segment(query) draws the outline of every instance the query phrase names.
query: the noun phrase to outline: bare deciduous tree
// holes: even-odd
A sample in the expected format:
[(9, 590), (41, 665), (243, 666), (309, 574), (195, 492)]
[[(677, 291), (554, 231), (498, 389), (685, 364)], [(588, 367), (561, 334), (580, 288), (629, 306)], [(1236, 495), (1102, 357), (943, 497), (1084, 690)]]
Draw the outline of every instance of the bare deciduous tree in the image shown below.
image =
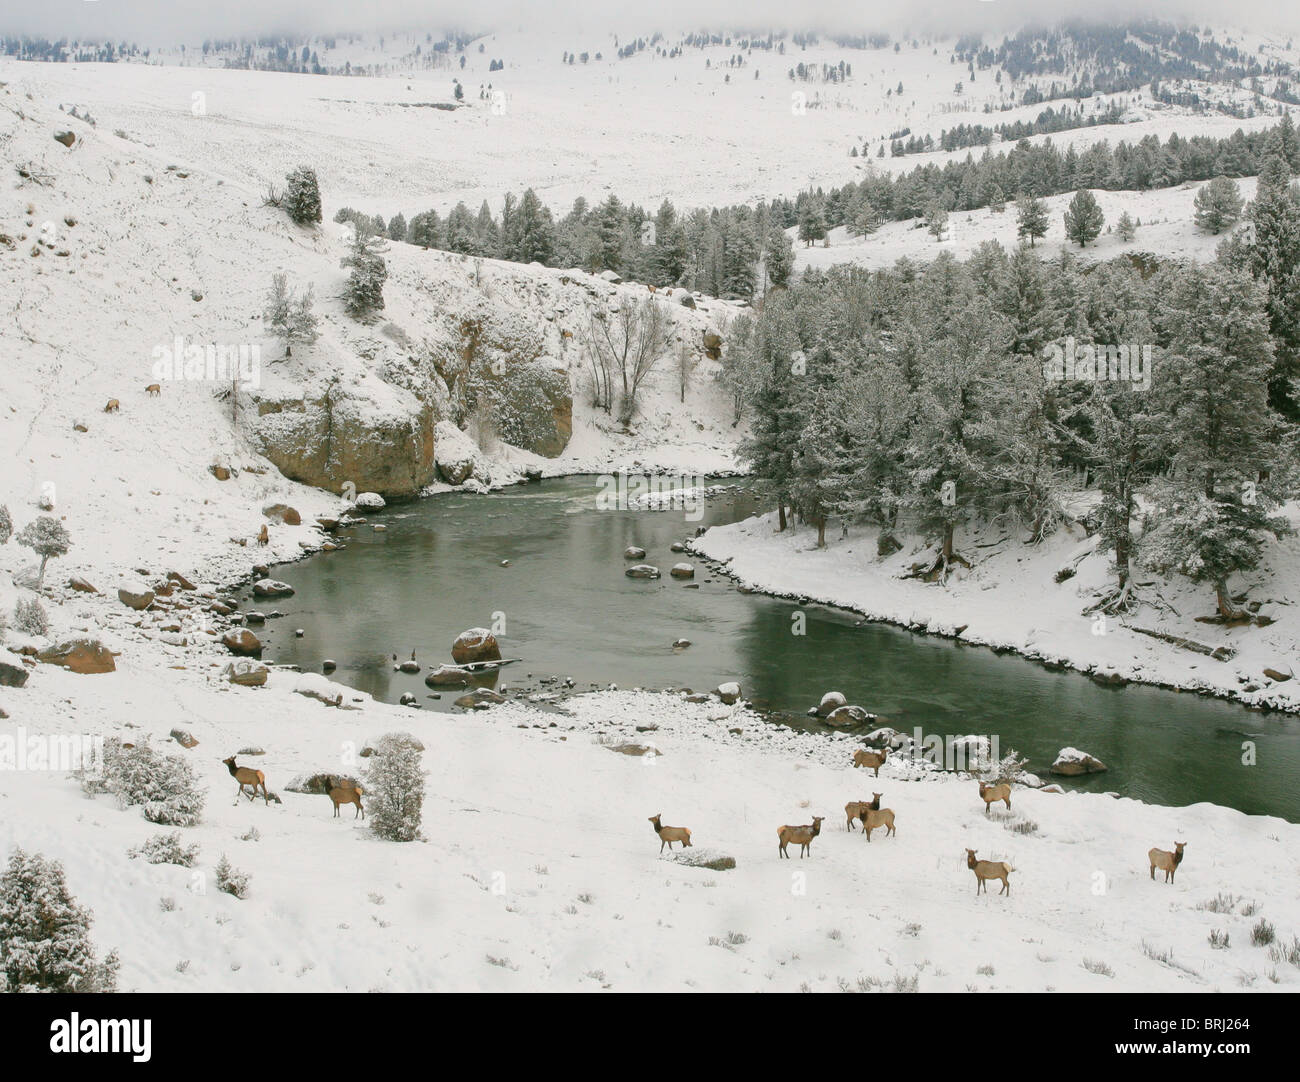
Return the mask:
[(619, 383), (618, 419), (626, 424), (635, 414), (638, 391), (657, 363), (667, 335), (669, 320), (661, 304), (648, 297), (639, 302), (625, 296), (613, 312), (593, 312), (589, 318), (586, 336), (586, 349), (593, 380), (593, 404), (611, 413), (613, 409), (615, 380)]

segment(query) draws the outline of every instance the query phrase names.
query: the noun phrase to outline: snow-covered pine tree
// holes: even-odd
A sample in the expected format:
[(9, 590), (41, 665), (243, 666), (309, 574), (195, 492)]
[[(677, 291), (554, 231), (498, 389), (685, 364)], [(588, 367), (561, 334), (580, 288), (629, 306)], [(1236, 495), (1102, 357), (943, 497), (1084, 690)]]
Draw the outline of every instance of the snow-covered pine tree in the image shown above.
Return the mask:
[(1119, 238), (1122, 242), (1127, 243), (1134, 239), (1137, 228), (1132, 218), (1127, 211), (1123, 211), (1116, 223), (1116, 232)]
[(1077, 190), (1064, 215), (1064, 225), (1067, 239), (1076, 242), (1082, 248), (1099, 236), (1104, 224), (1104, 215), (1093, 194), (1088, 188)]
[(1143, 548), (1146, 561), (1161, 571), (1176, 571), (1214, 588), (1219, 617), (1231, 621), (1246, 618), (1231, 596), (1229, 578), (1257, 567), (1267, 532), (1279, 537), (1289, 531), (1285, 517), (1269, 514), (1281, 494), (1273, 488), (1280, 433), (1269, 412), (1266, 381), (1272, 359), (1264, 287), (1242, 272), (1214, 264), (1167, 270), (1155, 289), (1160, 302), (1155, 326), (1165, 345), (1156, 389), (1166, 419), (1164, 428), (1170, 480), (1157, 495), (1161, 513)]
[(1260, 168), (1256, 197), (1249, 206), (1247, 216), (1253, 228), (1249, 263), (1251, 274), (1266, 285), (1269, 326), (1275, 352), (1273, 365), (1268, 378), (1270, 403), (1289, 423), (1300, 421), (1300, 254), (1300, 203), (1291, 184), (1290, 170), (1286, 160), (1279, 154), (1266, 155)]
[(12, 520), (7, 505), (0, 504), (0, 545), (7, 544), (13, 533), (13, 529)]
[(1049, 226), (1047, 211), (1043, 201), (1030, 194), (1022, 194), (1017, 201), (1017, 232), (1019, 237), (1028, 239), (1032, 248), (1037, 240), (1045, 236)]
[(387, 733), (377, 741), (366, 771), (366, 792), (368, 819), (372, 830), (381, 837), (393, 841), (412, 841), (420, 837), (425, 772), (421, 766), (421, 746), (407, 733)]
[(282, 272), (274, 274), (263, 315), (264, 322), (271, 332), (285, 343), (285, 355), (290, 356), (292, 344), (298, 342), (309, 344), (315, 341), (318, 335), (318, 321), (313, 311), (314, 297), (310, 284), (300, 296), (288, 288), (287, 275)]
[(354, 319), (364, 319), (384, 309), (383, 289), (387, 276), (387, 266), (383, 257), (386, 247), (381, 239), (358, 227), (349, 254), (343, 258), (340, 265), (350, 271), (344, 295), (344, 307)]
[(282, 199), (282, 204), (292, 221), (300, 225), (319, 223), (322, 219), (321, 197), (315, 171), (309, 167), (301, 166), (287, 176), (285, 192)]
[(779, 223), (774, 221), (770, 226), (764, 251), (764, 263), (767, 280), (772, 288), (785, 288), (788, 284), (793, 271), (794, 259), (793, 242)]
[(89, 909), (77, 904), (68, 888), (62, 863), (16, 847), (0, 880), (0, 970), (4, 975), (6, 992), (115, 992), (119, 962), (115, 950), (98, 962), (89, 932), (94, 917)]
[(1217, 235), (1237, 222), (1240, 217), (1243, 203), (1236, 183), (1227, 177), (1218, 176), (1199, 189), (1194, 201), (1194, 219), (1197, 227), (1213, 235)]

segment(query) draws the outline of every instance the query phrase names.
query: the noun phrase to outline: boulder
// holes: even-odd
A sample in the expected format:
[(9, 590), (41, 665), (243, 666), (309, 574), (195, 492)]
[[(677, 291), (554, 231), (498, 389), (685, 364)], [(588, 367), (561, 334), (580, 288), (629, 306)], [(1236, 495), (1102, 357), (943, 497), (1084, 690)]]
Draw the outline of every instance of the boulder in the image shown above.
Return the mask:
[(253, 584), (253, 592), (255, 596), (262, 598), (271, 598), (291, 596), (295, 593), (293, 588), (286, 583), (268, 578), (261, 578)]
[(175, 728), (170, 733), (170, 737), (183, 747), (187, 749), (197, 746), (199, 742), (186, 730)]
[(632, 742), (622, 742), (624, 743), (602, 745), (608, 749), (617, 753), (633, 756), (645, 756), (658, 757), (663, 754), (655, 745)]
[(382, 511), (386, 506), (386, 500), (377, 492), (361, 492), (357, 496), (353, 504), (354, 509), (367, 513)]
[(0, 660), (0, 687), (11, 687), (20, 688), (24, 686), (29, 676), (28, 670), (21, 665), (16, 665)]
[(98, 590), (86, 580), (78, 576), (72, 576), (68, 582), (68, 586), (73, 590), (79, 592), (94, 594), (98, 593)]
[(119, 600), (126, 606), (135, 610), (145, 610), (154, 600), (154, 592), (145, 584), (137, 582), (129, 582), (118, 588)]
[(289, 505), (278, 503), (262, 508), (262, 512), (265, 517), (277, 521), (289, 526), (297, 526), (301, 524), (301, 517), (299, 512)]
[(424, 683), (429, 687), (461, 686), (468, 685), (472, 675), (469, 670), (457, 666), (447, 665), (440, 665), (426, 675)]
[(1076, 748), (1068, 747), (1061, 750), (1050, 768), (1052, 774), (1063, 776), (1076, 776), (1107, 771), (1106, 765), (1089, 754)]
[(167, 572), (167, 580), (174, 583), (182, 590), (187, 591), (192, 591), (196, 589), (196, 585), (179, 572), (173, 571)]
[(624, 558), (630, 560), (643, 560), (646, 556), (646, 549), (636, 546), (630, 546), (624, 549)]
[(638, 564), (626, 569), (625, 574), (627, 577), (644, 579), (657, 579), (661, 577), (659, 569), (653, 565), (643, 564)]
[(1273, 668), (1267, 667), (1262, 670), (1264, 676), (1276, 682), (1284, 682), (1292, 679), (1292, 674), (1288, 672), (1283, 672)]
[(498, 643), (491, 631), (483, 628), (472, 628), (460, 634), (452, 645), (452, 658), (457, 665), (464, 665), (470, 663), (502, 660)]
[(58, 665), (78, 674), (99, 674), (115, 671), (114, 654), (98, 641), (90, 638), (73, 638), (41, 651), (37, 655), (39, 660), (46, 663)]
[(692, 565), (688, 563), (677, 563), (670, 570), (670, 575), (677, 579), (690, 579), (694, 577), (695, 571)]
[(479, 687), (455, 700), (455, 705), (464, 708), (474, 708), (502, 703), (506, 701), (504, 696), (487, 688)]
[(454, 424), (445, 420), (437, 423), (434, 430), (434, 460), (439, 473), (448, 484), (459, 485), (471, 479), (485, 484), (490, 482), (490, 471), (486, 458), (471, 438)]
[(875, 715), (871, 714), (862, 707), (854, 705), (846, 705), (834, 709), (825, 719), (827, 724), (840, 727), (847, 727), (860, 725), (875, 720)]
[(678, 650), (685, 649), (692, 645), (691, 640), (683, 638), (674, 641), (672, 644), (673, 649)]
[(293, 688), (295, 693), (314, 699), (330, 706), (339, 706), (343, 699), (343, 689), (322, 675), (313, 673), (303, 673), (298, 676)]
[(735, 703), (740, 699), (742, 690), (740, 684), (736, 682), (727, 682), (719, 685), (715, 692), (724, 704), (731, 705)]
[(259, 638), (246, 628), (235, 628), (224, 633), (221, 638), (222, 644), (233, 654), (244, 657), (255, 656), (260, 656), (262, 649), (262, 645)]
[(846, 697), (841, 693), (832, 691), (824, 694), (816, 711), (817, 716), (825, 718), (840, 707), (845, 706), (847, 702)]
[(222, 676), (227, 682), (240, 686), (264, 686), (267, 681), (269, 670), (265, 665), (245, 659), (240, 659), (228, 663), (222, 671)]
[(287, 791), (305, 795), (324, 795), (330, 786), (339, 787), (354, 787), (359, 784), (359, 779), (337, 773), (316, 773), (309, 775), (296, 775), (285, 787)]
[(706, 354), (711, 360), (720, 360), (722, 353), (723, 339), (717, 333), (710, 331), (706, 331), (703, 335), (703, 347)]

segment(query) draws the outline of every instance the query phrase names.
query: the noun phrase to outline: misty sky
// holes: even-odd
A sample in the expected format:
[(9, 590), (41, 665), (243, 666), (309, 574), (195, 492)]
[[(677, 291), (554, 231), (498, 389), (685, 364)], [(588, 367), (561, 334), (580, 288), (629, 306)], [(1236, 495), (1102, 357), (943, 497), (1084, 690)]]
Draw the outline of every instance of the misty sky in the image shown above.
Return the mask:
[(306, 33), (458, 28), (476, 31), (535, 25), (572, 26), (624, 35), (659, 30), (674, 32), (689, 27), (725, 29), (807, 28), (858, 31), (980, 30), (999, 35), (1029, 22), (1041, 23), (1079, 15), (1093, 20), (1153, 17), (1190, 20), (1256, 31), (1300, 29), (1300, 5), (1269, 0), (1029, 0), (813, 0), (537, 0), (141, 0), (0, 0), (0, 33), (38, 34), (53, 38), (124, 38), (146, 44), (290, 31)]

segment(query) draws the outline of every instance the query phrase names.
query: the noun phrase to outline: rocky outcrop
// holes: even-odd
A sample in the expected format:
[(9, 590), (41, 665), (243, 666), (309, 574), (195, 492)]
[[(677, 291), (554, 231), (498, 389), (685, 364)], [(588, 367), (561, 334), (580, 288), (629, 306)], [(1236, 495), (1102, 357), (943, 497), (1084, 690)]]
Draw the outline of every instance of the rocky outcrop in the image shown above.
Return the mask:
[(153, 591), (143, 583), (137, 582), (128, 582), (119, 587), (118, 593), (119, 599), (124, 605), (135, 610), (146, 610), (154, 600), (155, 595)]
[(1108, 769), (1105, 764), (1091, 755), (1078, 749), (1070, 747), (1061, 749), (1051, 767), (1051, 773), (1060, 776), (1077, 776), (1087, 774), (1103, 772)]
[(20, 688), (24, 686), (28, 678), (28, 670), (21, 666), (4, 661), (0, 661), (0, 687), (11, 687)]
[(265, 686), (270, 669), (266, 666), (255, 661), (244, 659), (229, 662), (222, 672), (222, 676), (230, 683), (240, 686)]
[(371, 378), (360, 385), (329, 384), (287, 389), (277, 394), (258, 392), (255, 398), (258, 417), (254, 428), (264, 455), (289, 479), (339, 493), (349, 481), (358, 490), (372, 490), (390, 498), (411, 498), (434, 480), (434, 413), (432, 407), (399, 388)]

